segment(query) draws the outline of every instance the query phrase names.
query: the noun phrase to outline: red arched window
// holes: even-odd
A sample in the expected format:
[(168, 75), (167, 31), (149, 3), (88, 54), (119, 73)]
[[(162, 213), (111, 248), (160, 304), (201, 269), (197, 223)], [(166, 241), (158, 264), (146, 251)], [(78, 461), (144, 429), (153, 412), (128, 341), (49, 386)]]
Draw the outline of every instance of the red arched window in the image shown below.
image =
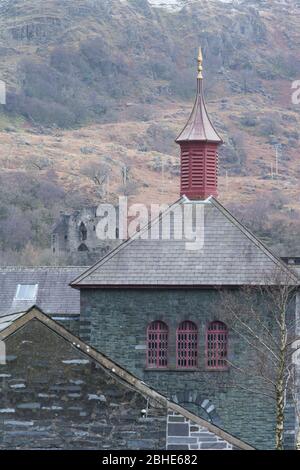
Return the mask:
[(163, 368), (167, 367), (168, 363), (168, 326), (164, 322), (160, 321), (155, 321), (148, 325), (147, 332), (147, 367), (152, 368)]
[(223, 322), (216, 321), (209, 324), (207, 329), (206, 336), (206, 364), (208, 368), (213, 369), (225, 369), (228, 367), (227, 363), (228, 341), (228, 331), (227, 327)]
[(197, 367), (198, 363), (198, 331), (197, 327), (193, 322), (189, 321), (183, 321), (179, 326), (177, 330), (176, 347), (177, 355), (177, 359), (176, 363), (178, 368), (193, 368)]

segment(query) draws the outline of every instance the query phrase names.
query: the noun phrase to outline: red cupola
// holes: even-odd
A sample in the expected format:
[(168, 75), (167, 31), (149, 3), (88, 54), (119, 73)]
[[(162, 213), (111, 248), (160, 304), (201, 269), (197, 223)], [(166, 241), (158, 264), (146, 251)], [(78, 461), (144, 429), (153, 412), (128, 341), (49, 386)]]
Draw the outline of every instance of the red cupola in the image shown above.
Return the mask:
[(181, 149), (181, 186), (180, 190), (181, 196), (185, 195), (191, 200), (205, 199), (212, 195), (216, 197), (218, 194), (218, 147), (222, 142), (222, 140), (214, 128), (209, 118), (204, 100), (203, 91), (202, 60), (203, 61), (201, 49), (199, 49), (198, 63), (197, 94), (195, 104), (189, 119), (183, 130), (176, 140)]

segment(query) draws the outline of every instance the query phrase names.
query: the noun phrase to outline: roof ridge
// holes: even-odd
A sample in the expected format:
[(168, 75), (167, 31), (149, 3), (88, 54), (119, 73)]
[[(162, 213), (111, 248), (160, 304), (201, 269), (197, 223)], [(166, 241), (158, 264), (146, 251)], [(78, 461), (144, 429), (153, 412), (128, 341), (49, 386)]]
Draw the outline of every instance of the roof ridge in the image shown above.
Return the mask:
[(20, 270), (33, 269), (78, 269), (84, 269), (90, 267), (88, 266), (79, 266), (81, 265), (75, 266), (27, 266), (17, 265), (13, 265), (11, 266), (0, 266), (0, 271), (3, 270), (12, 270), (16, 269)]

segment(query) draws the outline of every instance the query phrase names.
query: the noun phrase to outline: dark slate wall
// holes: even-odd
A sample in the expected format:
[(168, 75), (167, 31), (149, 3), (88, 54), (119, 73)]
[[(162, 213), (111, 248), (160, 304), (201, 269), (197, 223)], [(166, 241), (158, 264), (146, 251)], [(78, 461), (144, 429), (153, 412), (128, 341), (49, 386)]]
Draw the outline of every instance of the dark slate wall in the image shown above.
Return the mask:
[(168, 415), (167, 436), (167, 450), (233, 450), (233, 446), (219, 437), (209, 431), (205, 428), (174, 412), (169, 411)]
[[(105, 289), (81, 290), (81, 337), (141, 378), (147, 383), (202, 417), (208, 419), (234, 435), (258, 448), (274, 448), (275, 403), (263, 396), (249, 392), (256, 385), (254, 379), (243, 374), (238, 374), (232, 367), (227, 371), (206, 371), (205, 366), (205, 330), (208, 323), (215, 320), (222, 320), (222, 311), (220, 313), (219, 294), (213, 290)], [(194, 371), (179, 371), (175, 369), (175, 334), (178, 324), (185, 319), (193, 320), (199, 327), (199, 369)], [(146, 370), (146, 327), (153, 320), (164, 320), (169, 326), (170, 369), (166, 371)], [(255, 354), (230, 331), (229, 340), (229, 360), (245, 369), (255, 365)]]
[(162, 449), (166, 447), (166, 409), (151, 408), (147, 419), (141, 417), (141, 410), (146, 408), (146, 400), (139, 394), (120, 383), (89, 360), (80, 351), (43, 325), (38, 320), (34, 320), (6, 340), (7, 358), (7, 365), (0, 365), (0, 449), (28, 448), (43, 449), (138, 449)]
[(76, 316), (71, 316), (69, 317), (61, 315), (51, 315), (51, 318), (56, 321), (60, 324), (66, 329), (76, 336), (79, 336), (80, 330), (80, 315)]

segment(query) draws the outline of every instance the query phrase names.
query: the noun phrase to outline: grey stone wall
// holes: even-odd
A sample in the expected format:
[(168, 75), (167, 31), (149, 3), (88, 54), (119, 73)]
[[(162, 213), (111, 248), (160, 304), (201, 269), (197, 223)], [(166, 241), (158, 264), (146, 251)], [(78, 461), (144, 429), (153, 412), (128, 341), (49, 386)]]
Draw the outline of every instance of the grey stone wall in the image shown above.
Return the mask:
[(60, 324), (66, 329), (71, 332), (76, 336), (79, 336), (80, 330), (80, 316), (75, 315), (71, 316), (55, 315), (51, 315), (51, 318)]
[[(95, 261), (92, 257), (96, 252), (99, 257), (104, 256), (108, 251), (112, 249), (121, 242), (118, 240), (100, 240), (97, 236), (96, 231), (96, 227), (100, 219), (96, 214), (97, 207), (87, 207), (79, 211), (75, 211), (70, 214), (66, 214), (62, 213), (57, 223), (52, 232), (51, 247), (53, 254), (58, 257), (64, 254), (74, 254), (81, 255), (87, 259), (91, 258), (91, 263)], [(80, 228), (83, 223), (86, 231), (86, 238), (82, 239), (82, 234)]]
[[(212, 422), (232, 434), (257, 448), (266, 449), (274, 448), (275, 405), (273, 401), (252, 391), (258, 384), (253, 377), (238, 373), (232, 366), (227, 371), (208, 371), (205, 366), (205, 330), (209, 322), (224, 319), (220, 307), (218, 293), (212, 289), (177, 289), (82, 289), (81, 294), (81, 335), (85, 340), (135, 374), (151, 386), (196, 414)], [(169, 325), (169, 350), (170, 354), (168, 370), (146, 370), (146, 333), (147, 325), (154, 320), (162, 320)], [(188, 319), (197, 324), (199, 335), (199, 367), (194, 370), (176, 370), (176, 329), (180, 322)], [(256, 354), (230, 330), (229, 335), (229, 361), (246, 370), (256, 365)]]
[(166, 449), (166, 409), (150, 407), (145, 419), (140, 411), (147, 408), (147, 400), (138, 393), (114, 378), (99, 366), (96, 365), (77, 349), (76, 344), (71, 345), (37, 320), (33, 320), (6, 340), (7, 363), (0, 366), (0, 449)]
[(205, 428), (174, 412), (170, 411), (168, 413), (167, 428), (167, 450), (173, 450), (175, 449), (180, 450), (233, 450), (232, 444), (222, 439), (209, 431)]
[(6, 364), (0, 363), (0, 449), (100, 449), (104, 450), (127, 449), (145, 449), (149, 450), (172, 449), (198, 450), (213, 449), (233, 449), (231, 444), (213, 433), (168, 408), (169, 405), (164, 405), (142, 395), (129, 385), (81, 352), (75, 342), (71, 344), (36, 319), (28, 323), (5, 341), (6, 353)]

